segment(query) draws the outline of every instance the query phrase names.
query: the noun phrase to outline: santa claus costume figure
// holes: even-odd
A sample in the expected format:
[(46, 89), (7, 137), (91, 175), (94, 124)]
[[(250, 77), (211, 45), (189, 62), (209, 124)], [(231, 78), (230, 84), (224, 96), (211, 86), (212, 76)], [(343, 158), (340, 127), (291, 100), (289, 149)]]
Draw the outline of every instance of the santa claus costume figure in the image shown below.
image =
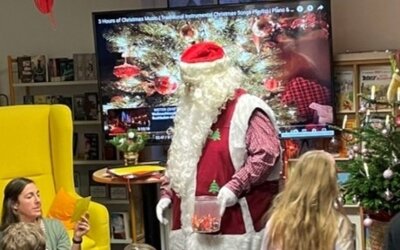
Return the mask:
[[(278, 190), (281, 167), (281, 149), (273, 112), (262, 100), (240, 89), (241, 71), (232, 66), (222, 48), (213, 42), (201, 42), (188, 47), (182, 55), (180, 65), (182, 79), (184, 83), (175, 121), (173, 138), (169, 151), (166, 174), (161, 190), (161, 198), (157, 205), (157, 218), (164, 224), (168, 223), (163, 214), (167, 207), (172, 206), (172, 225), (169, 242), (169, 249), (196, 250), (204, 249), (225, 250), (260, 249), (265, 223), (262, 219)], [(221, 205), (221, 224), (219, 232), (207, 234), (194, 231), (192, 227), (192, 220), (196, 196), (216, 195)], [(213, 183), (220, 187), (219, 193), (209, 187)]]

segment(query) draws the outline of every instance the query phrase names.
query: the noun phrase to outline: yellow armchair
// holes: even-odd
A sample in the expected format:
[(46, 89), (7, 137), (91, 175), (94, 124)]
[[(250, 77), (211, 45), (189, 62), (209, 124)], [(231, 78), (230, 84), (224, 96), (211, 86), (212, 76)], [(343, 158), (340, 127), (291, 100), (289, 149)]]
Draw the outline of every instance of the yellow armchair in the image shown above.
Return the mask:
[[(44, 216), (46, 216), (57, 191), (61, 188), (77, 197), (79, 196), (75, 192), (73, 180), (73, 148), (72, 144), (73, 126), (71, 113), (68, 107), (61, 105), (18, 105), (14, 106), (0, 107), (0, 200), (2, 203), (5, 185), (12, 179), (16, 177), (27, 177), (35, 181), (41, 193), (42, 208)], [(108, 211), (103, 205), (93, 202), (90, 203), (89, 210), (91, 229), (89, 233), (84, 237), (82, 248), (85, 250), (110, 250), (110, 241)], [(0, 215), (2, 208), (0, 205)]]

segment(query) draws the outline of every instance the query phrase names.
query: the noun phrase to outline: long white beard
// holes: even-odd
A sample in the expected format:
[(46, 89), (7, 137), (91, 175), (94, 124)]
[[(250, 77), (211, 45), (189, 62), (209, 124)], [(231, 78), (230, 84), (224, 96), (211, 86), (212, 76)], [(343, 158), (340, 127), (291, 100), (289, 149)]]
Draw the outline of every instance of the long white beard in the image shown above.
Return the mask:
[(167, 174), (170, 178), (172, 188), (181, 196), (184, 196), (191, 191), (186, 189), (189, 187), (195, 177), (195, 171), (206, 140), (211, 131), (210, 129), (212, 125), (216, 120), (220, 112), (220, 108), (215, 108), (212, 110), (204, 110), (200, 104), (186, 102), (185, 106), (178, 111), (175, 121), (173, 140), (171, 144), (169, 153)]

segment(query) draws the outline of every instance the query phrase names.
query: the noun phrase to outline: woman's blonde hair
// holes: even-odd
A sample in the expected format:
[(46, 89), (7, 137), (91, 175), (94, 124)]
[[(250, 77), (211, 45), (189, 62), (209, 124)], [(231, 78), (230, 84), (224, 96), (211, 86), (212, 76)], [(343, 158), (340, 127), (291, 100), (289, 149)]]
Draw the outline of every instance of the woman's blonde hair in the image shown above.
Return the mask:
[(323, 151), (312, 150), (302, 155), (297, 162), (292, 170), (283, 190), (275, 199), (273, 205), (268, 213), (269, 220), (267, 240), (269, 249), (277, 248), (287, 250), (327, 250), (334, 249), (336, 239), (339, 233), (344, 233), (338, 231), (340, 217), (344, 218), (348, 230), (350, 230), (350, 224), (346, 218), (335, 206), (335, 202), (339, 194), (339, 189), (337, 181), (335, 162), (334, 158), (328, 153)]

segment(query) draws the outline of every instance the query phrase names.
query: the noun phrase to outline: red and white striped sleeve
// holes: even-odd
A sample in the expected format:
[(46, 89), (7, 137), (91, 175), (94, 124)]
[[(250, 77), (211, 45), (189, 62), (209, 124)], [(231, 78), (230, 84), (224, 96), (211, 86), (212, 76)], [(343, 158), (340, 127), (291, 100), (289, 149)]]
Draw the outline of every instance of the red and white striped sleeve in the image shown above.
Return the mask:
[(242, 168), (241, 168), (233, 175), (232, 180), (227, 183), (226, 187), (233, 191), (237, 197), (240, 197), (251, 189), (255, 185), (265, 182), (267, 178), (279, 157), (280, 151), (280, 143), (277, 131), (268, 117), (265, 113), (257, 109), (251, 116), (248, 129), (246, 133), (246, 144), (248, 156)]

